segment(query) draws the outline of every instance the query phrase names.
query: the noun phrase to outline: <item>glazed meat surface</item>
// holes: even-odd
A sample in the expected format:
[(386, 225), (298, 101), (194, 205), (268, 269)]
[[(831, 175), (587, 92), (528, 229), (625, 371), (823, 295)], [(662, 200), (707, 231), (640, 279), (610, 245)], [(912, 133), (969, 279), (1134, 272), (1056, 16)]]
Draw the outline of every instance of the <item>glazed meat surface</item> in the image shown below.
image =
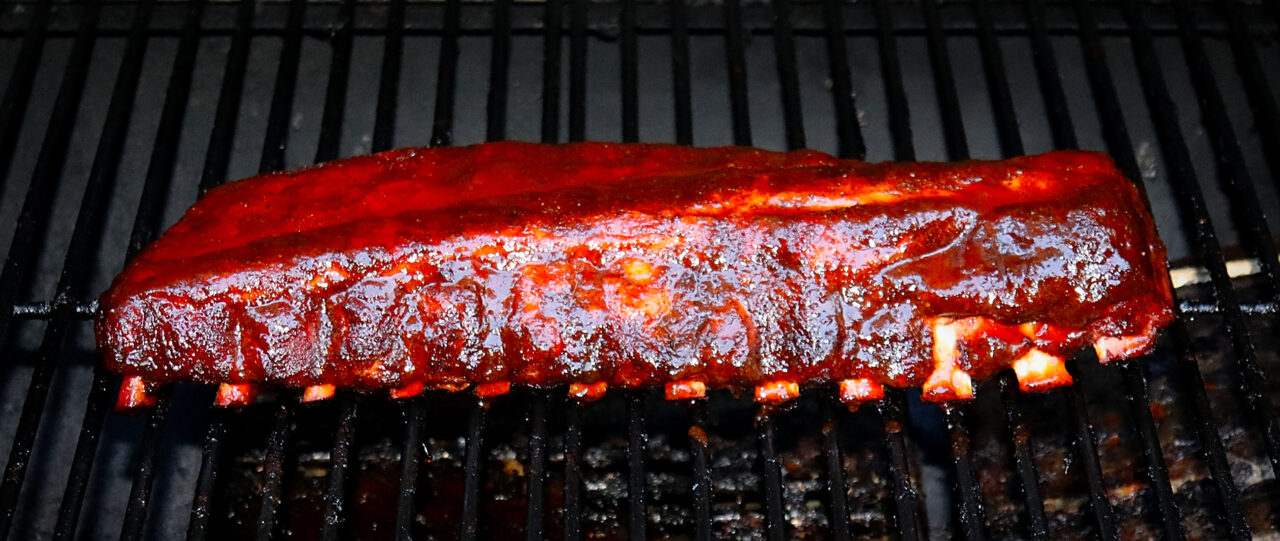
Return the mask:
[(247, 179), (212, 190), (163, 236), (132, 261), (102, 296), (96, 334), (108, 369), (155, 385), (177, 380), (384, 389), (417, 385), (455, 389), (480, 384), (658, 386), (689, 381), (714, 388), (748, 388), (772, 382), (852, 382), (866, 386), (924, 387), (926, 399), (940, 401), (972, 396), (972, 381), (1014, 365), (1024, 388), (1062, 384), (1061, 359), (1091, 344), (1104, 361), (1145, 353), (1173, 313), (1163, 249), (1141, 195), (1104, 154), (1067, 151), (995, 162), (867, 164), (809, 151), (778, 153), (738, 147), (700, 149), (654, 144), (568, 144), (489, 143), (471, 147), (399, 150)]

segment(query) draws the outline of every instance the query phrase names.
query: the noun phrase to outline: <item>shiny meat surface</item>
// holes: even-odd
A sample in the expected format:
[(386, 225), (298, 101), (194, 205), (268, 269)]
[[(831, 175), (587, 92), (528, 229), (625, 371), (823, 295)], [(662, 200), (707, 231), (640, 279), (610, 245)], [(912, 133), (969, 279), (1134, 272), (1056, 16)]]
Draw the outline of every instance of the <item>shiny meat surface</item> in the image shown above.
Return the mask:
[(794, 384), (837, 382), (849, 402), (873, 398), (883, 385), (923, 387), (927, 401), (971, 398), (974, 380), (1013, 366), (1025, 390), (1070, 383), (1061, 360), (1091, 343), (1104, 361), (1145, 353), (1173, 314), (1163, 249), (1138, 192), (1101, 153), (1061, 152), (996, 162), (869, 164), (811, 152), (776, 153), (746, 148), (698, 149), (666, 145), (589, 143), (553, 146), (519, 143), (493, 143), (460, 148), (399, 150), (239, 181), (213, 190), (123, 271), (103, 297), (95, 332), (109, 369), (152, 385), (183, 379), (226, 384), (271, 383), (331, 395), (333, 386), (365, 389), (484, 386), (487, 393), (505, 392), (508, 384), (596, 389), (666, 385), (680, 397), (706, 387), (755, 388), (758, 400), (793, 396)]

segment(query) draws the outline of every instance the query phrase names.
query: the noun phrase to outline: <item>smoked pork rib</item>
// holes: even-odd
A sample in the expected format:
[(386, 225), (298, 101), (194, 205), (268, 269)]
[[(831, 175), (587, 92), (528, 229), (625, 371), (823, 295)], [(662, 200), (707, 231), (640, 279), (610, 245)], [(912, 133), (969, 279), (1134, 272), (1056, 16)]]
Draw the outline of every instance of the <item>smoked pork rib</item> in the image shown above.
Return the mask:
[(786, 400), (802, 385), (838, 381), (843, 398), (854, 402), (878, 397), (883, 385), (923, 388), (926, 400), (943, 401), (972, 397), (974, 380), (1012, 366), (1025, 390), (1071, 383), (1062, 359), (1091, 343), (1103, 362), (1145, 353), (1173, 315), (1163, 247), (1139, 193), (1101, 153), (1061, 152), (994, 162), (868, 164), (810, 151), (779, 153), (737, 147), (700, 149), (658, 144), (568, 144), (491, 143), (457, 148), (398, 150), (235, 182), (211, 191), (165, 234), (131, 262), (101, 299), (96, 334), (108, 368), (127, 377), (122, 403), (145, 401), (147, 387), (179, 380), (219, 383), (226, 403), (248, 400), (256, 383), (307, 388), (307, 398), (326, 398), (335, 388), (390, 389), (399, 397), (427, 388), (476, 388), (481, 395), (501, 394), (513, 384), (543, 387), (571, 384), (571, 393), (589, 398), (609, 387), (665, 386), (673, 399), (700, 396), (708, 387), (754, 389), (759, 400)]

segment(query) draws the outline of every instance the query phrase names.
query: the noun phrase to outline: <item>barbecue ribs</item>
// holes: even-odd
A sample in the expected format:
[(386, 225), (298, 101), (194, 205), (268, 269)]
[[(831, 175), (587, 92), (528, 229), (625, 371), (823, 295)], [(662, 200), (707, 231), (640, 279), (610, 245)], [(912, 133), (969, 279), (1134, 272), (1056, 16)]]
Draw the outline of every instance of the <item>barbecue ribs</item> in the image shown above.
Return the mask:
[(568, 385), (571, 395), (590, 400), (613, 387), (665, 386), (669, 399), (700, 397), (710, 388), (754, 389), (758, 401), (786, 401), (806, 385), (832, 382), (852, 404), (881, 397), (884, 385), (922, 388), (926, 401), (970, 399), (975, 381), (1012, 366), (1024, 391), (1070, 384), (1063, 359), (1090, 343), (1104, 362), (1145, 353), (1174, 314), (1163, 249), (1141, 196), (1103, 154), (1067, 151), (995, 162), (867, 164), (809, 151), (778, 153), (746, 148), (692, 148), (653, 144), (568, 144), (493, 143), (458, 148), (398, 150), (240, 181), (213, 190), (124, 269), (103, 297), (95, 331), (108, 368), (126, 377), (120, 407), (147, 404), (152, 386), (183, 379), (220, 384), (219, 400), (226, 405), (248, 402), (259, 383), (305, 388), (304, 399), (326, 399), (336, 388), (387, 389), (400, 398), (428, 388), (473, 389), (482, 397), (506, 393), (512, 384), (542, 387)]

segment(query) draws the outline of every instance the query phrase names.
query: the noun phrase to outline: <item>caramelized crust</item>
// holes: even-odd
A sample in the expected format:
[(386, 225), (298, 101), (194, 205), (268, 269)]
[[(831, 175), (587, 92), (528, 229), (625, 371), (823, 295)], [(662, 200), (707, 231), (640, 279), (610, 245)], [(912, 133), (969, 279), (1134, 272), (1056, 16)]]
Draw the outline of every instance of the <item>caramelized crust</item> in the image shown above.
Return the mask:
[(676, 398), (699, 395), (693, 388), (764, 388), (771, 399), (793, 394), (793, 385), (858, 379), (858, 389), (924, 386), (926, 398), (942, 401), (972, 396), (973, 382), (1022, 361), (1018, 374), (1027, 389), (1053, 387), (1066, 373), (1058, 363), (1086, 345), (1097, 345), (1108, 360), (1143, 354), (1173, 315), (1163, 249), (1140, 195), (1103, 154), (1062, 152), (995, 162), (870, 164), (809, 152), (777, 153), (745, 148), (696, 149), (666, 145), (493, 143), (461, 148), (399, 150), (239, 181), (213, 190), (124, 270), (102, 298), (96, 334), (109, 370), (157, 384), (183, 379), (222, 384), (267, 383), (292, 387), (394, 389), (412, 396), (424, 385), (499, 394), (511, 384), (595, 389), (674, 385)]

